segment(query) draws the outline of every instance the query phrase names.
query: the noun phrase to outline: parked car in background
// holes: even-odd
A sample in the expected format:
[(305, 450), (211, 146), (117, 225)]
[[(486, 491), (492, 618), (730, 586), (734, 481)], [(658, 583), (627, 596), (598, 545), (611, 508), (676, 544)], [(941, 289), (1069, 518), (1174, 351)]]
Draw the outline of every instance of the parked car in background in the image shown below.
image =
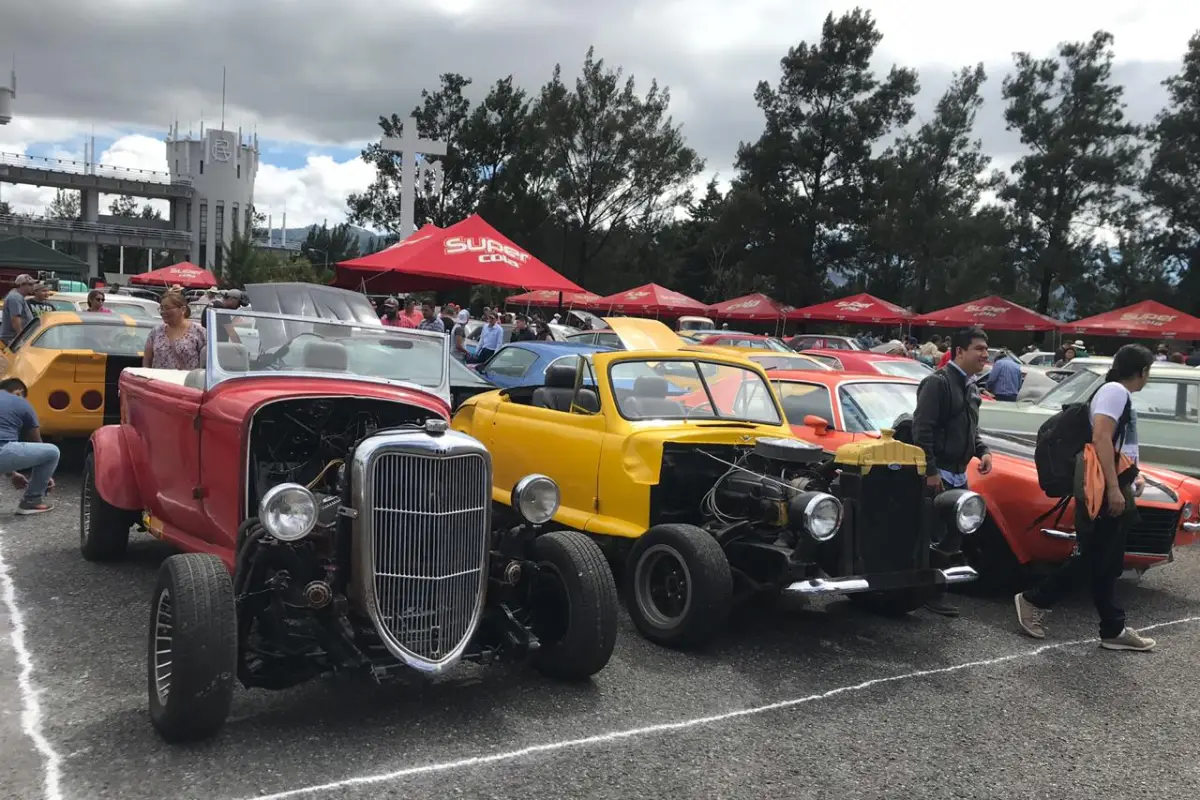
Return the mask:
[(613, 348), (575, 342), (535, 342), (507, 343), (486, 362), (474, 366), (479, 375), (498, 388), (509, 388), (517, 386), (542, 385), (546, 371), (555, 363), (564, 363), (583, 354), (612, 351)]
[[(1149, 381), (1143, 390), (1133, 394), (1133, 403), (1138, 415), (1137, 433), (1142, 462), (1192, 476), (1200, 476), (1200, 369), (1158, 362), (1151, 367)], [(1037, 400), (1012, 403), (989, 403), (980, 409), (980, 424), (991, 431), (1033, 442), (1042, 423), (1068, 403), (1086, 401), (1102, 384), (1111, 359), (1100, 359), (1100, 364), (1083, 365)]]
[(934, 369), (925, 364), (910, 357), (889, 355), (862, 350), (832, 350), (807, 349), (799, 351), (801, 354), (817, 360), (835, 370), (844, 372), (871, 373), (920, 379), (932, 373)]
[(816, 359), (793, 351), (781, 352), (750, 347), (720, 347), (725, 351), (737, 354), (759, 365), (766, 371), (781, 369), (790, 370), (810, 370), (827, 371), (833, 369)]
[(796, 352), (777, 337), (758, 334), (724, 331), (719, 332), (711, 332), (707, 335), (693, 339), (698, 344), (744, 349), (750, 349), (769, 350), (782, 353)]
[[(464, 345), (467, 351), (473, 356), (478, 352), (480, 339), (484, 326), (484, 322), (473, 320), (467, 325), (467, 335)], [(566, 341), (568, 337), (577, 333), (575, 328), (550, 323), (549, 327), (553, 341)], [(507, 344), (511, 341), (515, 325), (511, 323), (500, 323), (503, 330), (502, 343)]]
[[(450, 429), (452, 364), (447, 337), (432, 332), (381, 326), (366, 297), (325, 286), (269, 284), (246, 286), (249, 296), (293, 293), (289, 308), (313, 308), (301, 301), (321, 295), (356, 313), (340, 318), (213, 310), (205, 367), (194, 370), (129, 368), (121, 377), (122, 418), (93, 434), (82, 474), (80, 552), (90, 562), (123, 557), (133, 524), (183, 551), (162, 562), (149, 604), (147, 647), (149, 716), (154, 727), (169, 741), (201, 740), (218, 732), (230, 711), (235, 680), (248, 688), (282, 690), (331, 673), (353, 672), (379, 680), (408, 672), (443, 675), (462, 663), (527, 662), (550, 678), (578, 681), (603, 670), (614, 648), (620, 606), (611, 574), (597, 545), (582, 534), (545, 528), (557, 509), (561, 489), (543, 474), (522, 475), (504, 492), (505, 504), (493, 504), (493, 456), (481, 441)], [(215, 339), (215, 330), (237, 313), (260, 331), (260, 351)]]
[(701, 316), (681, 316), (677, 322), (677, 331), (698, 330), (715, 330), (716, 326), (713, 320), (709, 318)]
[(1032, 366), (1046, 367), (1053, 366), (1055, 359), (1055, 355), (1053, 352), (1041, 351), (1035, 351), (1022, 354), (1018, 359), (1023, 363)]
[[(1073, 512), (1033, 524), (1057, 502), (1040, 491), (1031, 445), (986, 432), (982, 436), (993, 454), (993, 471), (980, 475), (977, 460), (968, 468), (969, 486), (986, 499), (988, 516), (978, 534), (965, 538), (964, 552), (985, 583), (994, 588), (1009, 587), (1031, 569), (1058, 564), (1070, 557), (1074, 544)], [(812, 372), (808, 373), (773, 373), (770, 377), (795, 435), (832, 453), (846, 444), (876, 437), (882, 429), (893, 427), (898, 417), (915, 412), (918, 381), (905, 378)], [(1200, 481), (1169, 470), (1146, 468), (1147, 488), (1137, 502), (1141, 520), (1131, 529), (1126, 546), (1125, 568), (1137, 574), (1172, 561), (1174, 547), (1194, 544), (1200, 536)]]
[[(114, 313), (122, 314), (136, 318), (160, 321), (159, 305), (157, 301), (126, 295), (105, 293), (104, 306)], [(87, 309), (87, 292), (53, 292), (47, 300), (56, 310), (69, 311), (82, 311)]]
[(863, 351), (862, 345), (855, 339), (851, 337), (801, 334), (784, 341), (791, 348), (798, 351), (813, 350), (841, 350)]

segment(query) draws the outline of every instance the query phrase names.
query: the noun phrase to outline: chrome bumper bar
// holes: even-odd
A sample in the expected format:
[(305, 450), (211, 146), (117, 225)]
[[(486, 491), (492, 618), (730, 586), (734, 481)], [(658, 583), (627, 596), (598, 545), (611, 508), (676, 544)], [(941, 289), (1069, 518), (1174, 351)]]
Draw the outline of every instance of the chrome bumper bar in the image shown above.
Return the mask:
[(1052, 529), (1042, 529), (1041, 532), (1045, 537), (1056, 539), (1069, 540), (1073, 541), (1077, 538), (1075, 532), (1068, 532)]
[(1184, 531), (1190, 533), (1200, 533), (1200, 522), (1185, 522), (1182, 526)]
[[(782, 591), (786, 594), (813, 595), (846, 594), (865, 592), (875, 589), (867, 578), (830, 579), (814, 578), (792, 583)], [(939, 570), (946, 584), (957, 584), (976, 580), (978, 576), (976, 571), (968, 566), (958, 566)]]

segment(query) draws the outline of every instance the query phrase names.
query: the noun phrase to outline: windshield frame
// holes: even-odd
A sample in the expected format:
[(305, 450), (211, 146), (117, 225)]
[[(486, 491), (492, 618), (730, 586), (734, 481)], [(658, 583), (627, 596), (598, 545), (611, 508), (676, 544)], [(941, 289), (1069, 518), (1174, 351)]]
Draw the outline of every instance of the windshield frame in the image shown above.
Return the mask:
[[(633, 424), (666, 421), (677, 423), (737, 423), (773, 427), (786, 426), (787, 422), (778, 398), (769, 378), (758, 364), (746, 364), (685, 355), (673, 356), (656, 355), (652, 357), (625, 357), (611, 360), (604, 371), (615, 410), (621, 418)], [(637, 363), (645, 365), (665, 362), (682, 362), (694, 365), (701, 384), (696, 391), (703, 390), (708, 399), (703, 405), (708, 405), (712, 412), (712, 416), (698, 416), (685, 413), (680, 416), (666, 416), (650, 418), (629, 417), (617, 395), (613, 373), (614, 368), (624, 364)], [(775, 421), (752, 419), (741, 416), (719, 414), (709, 377), (704, 373), (703, 364), (719, 369), (738, 369), (750, 374), (762, 381), (764, 389), (776, 414)]]
[[(288, 315), (239, 309), (224, 309), (210, 308), (205, 311), (208, 322), (206, 329), (205, 378), (206, 392), (221, 383), (231, 380), (262, 378), (306, 378), (323, 381), (334, 380), (353, 380), (406, 389), (436, 395), (449, 405), (452, 401), (450, 390), (450, 336), (438, 332), (385, 326), (380, 321), (375, 325), (358, 321), (347, 321), (308, 316)], [(348, 329), (377, 329), (381, 335), (398, 339), (430, 341), (441, 340), (442, 369), (440, 382), (434, 387), (415, 382), (354, 373), (339, 373), (303, 370), (276, 370), (250, 369), (244, 372), (224, 371), (217, 362), (216, 334), (220, 317), (239, 318), (313, 326), (336, 326)], [(261, 332), (261, 327), (255, 322), (254, 329)], [(260, 347), (267, 342), (260, 340)]]
[(1087, 392), (1078, 388), (1086, 382), (1089, 389), (1096, 386), (1098, 382), (1102, 382), (1103, 376), (1089, 368), (1085, 367), (1074, 372), (1055, 384), (1044, 394), (1032, 402), (1034, 406), (1054, 412), (1061, 411), (1063, 405), (1060, 401), (1057, 405), (1046, 405), (1046, 399), (1057, 392), (1061, 398), (1065, 393), (1060, 389), (1075, 383), (1074, 394), (1069, 402), (1079, 402)]
[[(866, 384), (908, 387), (913, 392), (913, 409), (905, 413), (914, 414), (916, 406), (916, 394), (920, 384), (907, 378), (900, 380), (875, 380), (868, 378), (840, 382), (833, 393), (837, 407), (838, 415), (844, 431), (857, 434), (870, 433), (877, 433), (883, 429), (863, 430), (852, 430), (849, 421), (851, 416), (847, 414), (847, 406), (845, 401), (852, 399), (850, 388)], [(904, 378), (904, 376), (889, 376), (880, 374), (880, 377), (888, 378), (899, 377)], [(843, 390), (847, 390), (844, 398)]]

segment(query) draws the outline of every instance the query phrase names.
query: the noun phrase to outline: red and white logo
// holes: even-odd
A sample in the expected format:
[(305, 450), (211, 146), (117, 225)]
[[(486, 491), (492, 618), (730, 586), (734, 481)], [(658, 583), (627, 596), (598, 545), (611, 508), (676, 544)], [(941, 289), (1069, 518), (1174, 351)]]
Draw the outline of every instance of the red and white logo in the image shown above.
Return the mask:
[(1121, 315), (1120, 321), (1139, 324), (1147, 324), (1158, 327), (1165, 325), (1176, 319), (1178, 315), (1163, 315), (1148, 313), (1127, 313)]
[(835, 304), (835, 308), (852, 312), (860, 312), (872, 307), (873, 303), (861, 301), (841, 301)]
[(761, 304), (761, 300), (757, 299), (751, 299), (727, 306), (725, 310), (729, 311), (758, 308)]
[(444, 251), (447, 256), (468, 254), (477, 255), (479, 263), (501, 263), (517, 269), (531, 258), (529, 254), (496, 240), (485, 237), (450, 237), (444, 241)]
[(1002, 315), (1009, 310), (1007, 307), (999, 306), (969, 304), (964, 307), (964, 311), (983, 317), (997, 317)]
[(628, 301), (632, 301), (647, 297), (651, 294), (649, 291), (631, 291), (623, 295), (621, 299)]

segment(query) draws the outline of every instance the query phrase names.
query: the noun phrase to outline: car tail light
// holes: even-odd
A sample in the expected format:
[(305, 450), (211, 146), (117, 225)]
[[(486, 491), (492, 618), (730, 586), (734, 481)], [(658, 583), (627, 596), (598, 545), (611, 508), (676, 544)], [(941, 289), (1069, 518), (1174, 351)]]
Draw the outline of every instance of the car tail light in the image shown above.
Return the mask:
[(82, 396), (80, 401), (83, 407), (89, 411), (93, 411), (102, 407), (103, 403), (103, 396), (101, 392), (94, 390), (87, 390)]
[(55, 410), (63, 410), (69, 405), (70, 399), (69, 395), (65, 391), (58, 390), (51, 393), (48, 398), (48, 405)]

